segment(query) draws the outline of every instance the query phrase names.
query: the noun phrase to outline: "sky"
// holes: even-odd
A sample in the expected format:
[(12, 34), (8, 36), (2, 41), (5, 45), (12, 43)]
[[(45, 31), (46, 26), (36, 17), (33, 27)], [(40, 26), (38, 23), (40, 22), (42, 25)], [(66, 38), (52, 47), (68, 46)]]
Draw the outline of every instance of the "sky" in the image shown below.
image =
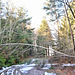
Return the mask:
[[(47, 21), (48, 19), (49, 21), (50, 16), (48, 17), (47, 18), (46, 12), (47, 11), (43, 10), (44, 4), (45, 1), (46, 3), (46, 0), (1, 0), (4, 2), (9, 1), (13, 3), (17, 8), (20, 7), (22, 7), (28, 10), (28, 13), (31, 18), (32, 16), (31, 23), (31, 27), (36, 29), (34, 29), (35, 34), (36, 32), (39, 28), (41, 24), (41, 22), (44, 18), (45, 16)], [(55, 34), (56, 34), (55, 28), (57, 28), (56, 25), (50, 22), (48, 22), (48, 24), (51, 30), (53, 37), (54, 35)]]
[(28, 10), (28, 13), (31, 18), (32, 16), (31, 22), (31, 26), (36, 28), (37, 29), (40, 25), (43, 18), (46, 14), (46, 12), (47, 11), (43, 10), (45, 0), (3, 0), (4, 2), (9, 1), (13, 3), (16, 7), (22, 7)]

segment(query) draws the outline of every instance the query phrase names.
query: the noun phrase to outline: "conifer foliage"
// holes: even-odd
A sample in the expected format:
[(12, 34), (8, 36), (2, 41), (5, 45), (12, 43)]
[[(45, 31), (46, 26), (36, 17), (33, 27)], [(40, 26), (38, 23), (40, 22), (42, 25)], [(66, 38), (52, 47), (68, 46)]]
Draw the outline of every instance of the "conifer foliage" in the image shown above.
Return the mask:
[[(39, 29), (38, 28), (38, 32), (37, 43), (39, 45), (48, 46), (48, 44), (50, 41), (51, 43), (52, 37), (50, 27), (48, 25), (47, 21), (44, 19), (43, 19)], [(47, 43), (47, 42), (48, 42), (48, 43)]]

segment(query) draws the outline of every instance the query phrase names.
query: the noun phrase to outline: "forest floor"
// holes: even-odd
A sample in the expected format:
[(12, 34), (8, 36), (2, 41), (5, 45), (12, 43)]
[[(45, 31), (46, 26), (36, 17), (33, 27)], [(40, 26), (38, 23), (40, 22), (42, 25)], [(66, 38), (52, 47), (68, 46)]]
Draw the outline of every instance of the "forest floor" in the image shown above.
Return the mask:
[(46, 72), (50, 73), (48, 75), (56, 75), (54, 74), (59, 75), (75, 75), (75, 67), (66, 67), (66, 68), (61, 70), (60, 67), (57, 67), (53, 69), (48, 70), (44, 70), (40, 69), (42, 70), (39, 69), (39, 71), (36, 67), (34, 68), (33, 69), (29, 71), (27, 75), (47, 75), (47, 74), (44, 73)]
[[(75, 75), (75, 58), (65, 57), (56, 57), (52, 56), (54, 57), (46, 57), (34, 58), (36, 57), (32, 58), (34, 57), (27, 58), (27, 62), (23, 64), (16, 65), (12, 65), (12, 67), (15, 66), (16, 68), (19, 67), (21, 72), (25, 75)], [(13, 67), (11, 70), (9, 70), (7, 75), (9, 75), (9, 73), (13, 73), (13, 69), (12, 71)], [(5, 70), (6, 68), (10, 68), (8, 67), (7, 67), (2, 70)]]
[[(36, 67), (35, 67), (31, 70), (29, 71), (27, 75), (71, 75), (75, 75), (75, 58), (65, 57), (48, 57), (48, 62), (54, 64), (58, 63), (57, 64), (59, 65), (54, 65), (50, 67), (52, 68), (48, 69), (44, 69)], [(63, 66), (61, 65), (66, 64), (68, 65), (66, 66), (67, 65)], [(45, 72), (49, 73), (50, 74), (45, 74)], [(62, 59), (61, 60), (61, 58), (62, 58)], [(71, 65), (70, 66), (70, 64), (71, 64)], [(74, 64), (74, 65), (73, 66), (73, 64)], [(54, 73), (55, 74), (53, 74), (53, 73)]]

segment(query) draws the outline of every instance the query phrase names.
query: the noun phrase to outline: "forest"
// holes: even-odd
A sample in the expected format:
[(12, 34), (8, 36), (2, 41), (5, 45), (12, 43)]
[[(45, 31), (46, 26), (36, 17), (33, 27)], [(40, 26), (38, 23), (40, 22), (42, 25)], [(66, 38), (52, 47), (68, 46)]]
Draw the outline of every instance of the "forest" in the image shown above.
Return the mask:
[[(40, 61), (42, 61), (42, 64), (41, 69), (47, 62), (44, 60), (48, 59), (48, 62), (51, 63), (70, 63), (74, 64), (71, 69), (73, 71), (74, 69), (73, 75), (75, 74), (75, 40), (75, 1), (73, 0), (46, 0), (45, 4), (44, 2), (43, 10), (46, 11), (46, 16), (44, 16), (42, 20), (39, 28), (35, 31), (35, 27), (34, 29), (31, 25), (32, 22), (31, 21), (33, 17), (30, 17), (28, 13), (28, 10), (23, 8), (24, 7), (18, 7), (20, 8), (15, 7), (13, 3), (10, 7), (10, 3), (8, 2), (5, 4), (0, 0), (0, 69), (1, 71), (3, 67), (8, 67), (14, 65), (23, 64), (25, 63), (30, 64), (33, 58), (38, 58), (41, 60), (37, 60), (34, 62), (39, 64), (38, 65), (37, 67), (41, 66), (40, 65)], [(57, 67), (53, 66), (48, 69), (50, 69), (54, 70), (55, 73), (55, 70), (53, 69)], [(56, 74), (51, 74), (49, 75), (60, 75), (60, 73), (58, 74), (56, 71)], [(65, 73), (64, 75), (72, 75), (72, 73), (67, 74)], [(54, 30), (51, 29), (51, 24), (54, 28)], [(50, 17), (49, 18), (47, 21), (46, 17)], [(32, 73), (30, 74), (26, 74), (29, 75), (33, 75)], [(40, 75), (38, 74), (33, 74), (36, 75)], [(3, 74), (1, 75), (5, 75), (7, 74)], [(62, 75), (63, 75), (63, 73), (61, 74)], [(9, 75), (8, 73), (7, 75)], [(42, 75), (44, 75), (43, 73)], [(60, 70), (60, 67), (59, 68)]]

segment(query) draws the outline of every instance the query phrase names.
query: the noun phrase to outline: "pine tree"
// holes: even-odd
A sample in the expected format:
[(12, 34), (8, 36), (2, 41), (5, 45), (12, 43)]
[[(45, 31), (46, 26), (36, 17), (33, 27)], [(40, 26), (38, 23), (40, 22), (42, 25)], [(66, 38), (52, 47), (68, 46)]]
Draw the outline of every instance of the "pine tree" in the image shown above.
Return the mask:
[[(32, 38), (33, 36), (33, 29), (31, 28), (27, 28), (28, 25), (30, 25), (31, 19), (31, 18), (27, 16), (27, 11), (22, 8), (18, 8), (17, 10), (14, 6), (12, 8), (11, 6), (11, 11), (9, 7), (5, 7), (5, 10), (6, 8), (7, 12), (1, 12), (4, 13), (3, 17), (1, 17), (1, 33), (0, 31), (1, 36), (0, 39), (1, 37), (0, 42), (1, 44), (12, 43), (25, 43), (32, 44), (33, 42)], [(1, 64), (0, 67), (7, 66), (8, 66), (19, 63), (21, 60), (21, 58), (24, 58), (32, 54), (33, 50), (34, 49), (30, 49), (30, 51), (26, 52), (25, 51), (25, 50), (27, 46), (18, 45), (10, 46), (12, 45), (6, 46), (5, 45), (3, 49), (1, 45), (0, 46), (1, 51), (0, 49)], [(15, 12), (16, 9), (16, 14)], [(29, 46), (28, 48), (30, 48)]]
[(42, 22), (38, 31), (37, 44), (39, 45), (48, 46), (49, 42), (51, 42), (52, 38), (51, 31), (50, 32), (50, 27), (49, 27), (47, 22), (44, 18), (44, 20), (42, 20)]
[[(75, 53), (75, 44), (74, 39), (75, 41), (74, 37), (73, 32), (71, 25), (71, 24), (70, 20), (71, 22), (69, 15), (68, 16), (68, 11), (66, 10), (69, 10), (72, 18), (74, 21), (75, 17), (75, 13), (74, 10), (75, 12), (74, 6), (75, 8), (74, 4), (75, 3), (68, 0), (46, 0), (49, 2), (47, 2), (45, 7), (43, 8), (46, 9), (47, 13), (47, 14), (52, 16), (51, 21), (55, 21), (57, 19), (61, 20), (59, 18), (64, 15), (65, 11), (66, 13), (66, 14), (68, 21), (70, 29), (71, 37), (72, 37), (73, 49)], [(65, 9), (60, 9), (63, 8)], [(56, 10), (55, 8), (56, 6)], [(57, 16), (56, 14), (57, 12)]]
[[(70, 28), (69, 24), (68, 19), (66, 16), (66, 14), (61, 21), (61, 26), (59, 27), (60, 29), (59, 28), (60, 36), (61, 40), (60, 41), (64, 44), (61, 46), (65, 46), (62, 48), (66, 48), (66, 46), (68, 50), (69, 49), (71, 48), (72, 50), (73, 43), (71, 35)], [(73, 18), (71, 12), (70, 14), (70, 10), (67, 11), (67, 12), (69, 19), (72, 30), (74, 36), (75, 29), (74, 31), (75, 24), (74, 26), (75, 22)], [(74, 8), (73, 6), (72, 8)], [(74, 38), (75, 40), (75, 37)], [(65, 43), (65, 41), (66, 41), (66, 42)]]

